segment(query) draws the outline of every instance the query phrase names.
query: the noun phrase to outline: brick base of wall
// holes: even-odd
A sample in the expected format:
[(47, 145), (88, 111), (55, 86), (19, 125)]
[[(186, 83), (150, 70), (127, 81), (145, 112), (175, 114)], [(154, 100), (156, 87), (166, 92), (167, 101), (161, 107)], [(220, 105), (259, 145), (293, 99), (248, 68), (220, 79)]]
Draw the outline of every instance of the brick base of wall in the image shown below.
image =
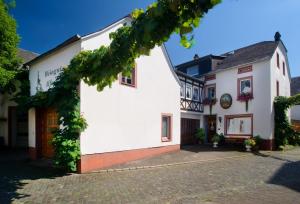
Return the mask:
[(180, 145), (173, 145), (169, 146), (151, 148), (139, 149), (123, 151), (104, 153), (86, 155), (82, 155), (80, 160), (78, 163), (78, 173), (84, 173), (99, 169), (101, 169), (115, 165), (125, 163), (131, 161), (154, 156), (169, 152), (177, 151), (180, 150)]
[(260, 149), (263, 150), (275, 150), (275, 141), (273, 140), (262, 140), (260, 145)]
[(31, 160), (36, 160), (37, 158), (37, 152), (36, 148), (32, 147), (29, 147), (28, 150), (29, 156)]

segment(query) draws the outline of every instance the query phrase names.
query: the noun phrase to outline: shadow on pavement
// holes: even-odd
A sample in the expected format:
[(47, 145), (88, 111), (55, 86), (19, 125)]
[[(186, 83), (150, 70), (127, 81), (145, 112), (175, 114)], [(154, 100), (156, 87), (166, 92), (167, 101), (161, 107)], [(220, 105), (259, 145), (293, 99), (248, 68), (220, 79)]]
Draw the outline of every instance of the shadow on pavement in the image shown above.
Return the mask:
[[(28, 194), (23, 194), (18, 192), (18, 190), (23, 188), (27, 184), (26, 180), (35, 180), (45, 178), (52, 179), (66, 175), (60, 171), (52, 169), (47, 168), (35, 167), (31, 165), (28, 159), (26, 152), (18, 150), (17, 151), (1, 150), (0, 153), (0, 203), (3, 204), (10, 203), (15, 200), (26, 197), (31, 196)], [(40, 189), (36, 189), (37, 191)]]
[(259, 152), (255, 152), (257, 153), (252, 153), (256, 155), (256, 156), (267, 157), (285, 162), (275, 173), (268, 181), (267, 183), (277, 185), (283, 186), (295, 191), (300, 192), (300, 161), (294, 161), (274, 155), (264, 154)]
[(300, 161), (296, 161), (298, 162), (291, 162), (285, 163), (281, 168), (280, 167), (267, 183), (272, 184), (283, 186), (298, 192), (300, 192)]

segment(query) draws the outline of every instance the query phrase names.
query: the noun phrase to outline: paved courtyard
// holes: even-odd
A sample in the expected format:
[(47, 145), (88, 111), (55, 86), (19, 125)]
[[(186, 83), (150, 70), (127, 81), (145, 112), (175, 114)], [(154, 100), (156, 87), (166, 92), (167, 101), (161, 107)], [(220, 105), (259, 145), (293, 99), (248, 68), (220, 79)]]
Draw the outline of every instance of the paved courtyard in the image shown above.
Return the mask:
[[(258, 154), (247, 153), (231, 150), (220, 150), (213, 152), (209, 149), (198, 148), (189, 148), (179, 152), (142, 160), (113, 167), (122, 170), (80, 175), (75, 174), (64, 175), (49, 169), (33, 166), (27, 161), (25, 155), (20, 152), (17, 157), (5, 152), (0, 152), (0, 203), (105, 203), (175, 203), (236, 204), (260, 204), (275, 203), (296, 204), (300, 202), (300, 148), (284, 152), (262, 152)], [(136, 170), (126, 170), (135, 167), (152, 167)]]

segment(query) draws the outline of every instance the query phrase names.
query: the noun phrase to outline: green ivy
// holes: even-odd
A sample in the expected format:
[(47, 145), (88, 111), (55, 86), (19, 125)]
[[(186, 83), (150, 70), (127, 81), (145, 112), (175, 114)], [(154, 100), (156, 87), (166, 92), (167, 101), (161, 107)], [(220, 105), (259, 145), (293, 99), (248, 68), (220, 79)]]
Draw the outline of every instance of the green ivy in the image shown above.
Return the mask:
[(288, 117), (287, 114), (288, 109), (295, 105), (299, 104), (300, 102), (300, 94), (294, 96), (288, 97), (279, 96), (275, 98), (274, 104), (275, 114), (275, 141), (277, 148), (284, 146), (291, 145), (300, 145), (300, 135), (293, 129), (291, 125)]
[(158, 46), (167, 41), (174, 32), (180, 34), (181, 38), (181, 43), (184, 47), (189, 48), (193, 45), (194, 41), (191, 33), (195, 27), (199, 26), (200, 19), (210, 9), (222, 0), (159, 0), (149, 6), (146, 10), (140, 9), (135, 10), (132, 14), (133, 19), (130, 26), (124, 26), (120, 28), (115, 32), (110, 34), (111, 43), (109, 47), (102, 46), (94, 51), (82, 51), (72, 59), (69, 66), (65, 68), (61, 75), (57, 79), (54, 83), (52, 88), (44, 93), (39, 93), (27, 100), (34, 106), (54, 106), (57, 110), (60, 119), (59, 124), (61, 128), (54, 133), (53, 144), (55, 151), (55, 163), (72, 171), (76, 171), (76, 163), (80, 157), (79, 138), (80, 133), (87, 127), (87, 123), (80, 114), (79, 103), (80, 102), (77, 88), (81, 80), (91, 86), (96, 86), (98, 91), (102, 91), (107, 86), (111, 86), (113, 82), (117, 79), (119, 73), (128, 74), (134, 66), (135, 59), (143, 55), (149, 55), (151, 50), (156, 46)]

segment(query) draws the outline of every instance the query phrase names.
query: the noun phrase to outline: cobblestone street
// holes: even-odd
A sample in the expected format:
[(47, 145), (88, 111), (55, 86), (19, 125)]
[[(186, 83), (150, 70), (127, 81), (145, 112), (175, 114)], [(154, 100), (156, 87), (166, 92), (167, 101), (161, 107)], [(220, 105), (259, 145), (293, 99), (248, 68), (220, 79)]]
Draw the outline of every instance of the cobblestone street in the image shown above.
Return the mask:
[(190, 151), (186, 150), (154, 158), (147, 159), (118, 166), (120, 168), (137, 165), (158, 165), (158, 161), (165, 162), (179, 162), (180, 158), (185, 162), (186, 158), (201, 159), (206, 158), (220, 158), (216, 161), (210, 160), (197, 163), (189, 163), (153, 168), (123, 171), (117, 172), (63, 175), (40, 167), (34, 167), (24, 160), (15, 160), (8, 158), (2, 153), (0, 161), (0, 204), (11, 203), (19, 203), (181, 203), (230, 204), (275, 203), (295, 204), (299, 203), (300, 197), (300, 148), (284, 152), (263, 152), (258, 155), (233, 151), (204, 152)]

